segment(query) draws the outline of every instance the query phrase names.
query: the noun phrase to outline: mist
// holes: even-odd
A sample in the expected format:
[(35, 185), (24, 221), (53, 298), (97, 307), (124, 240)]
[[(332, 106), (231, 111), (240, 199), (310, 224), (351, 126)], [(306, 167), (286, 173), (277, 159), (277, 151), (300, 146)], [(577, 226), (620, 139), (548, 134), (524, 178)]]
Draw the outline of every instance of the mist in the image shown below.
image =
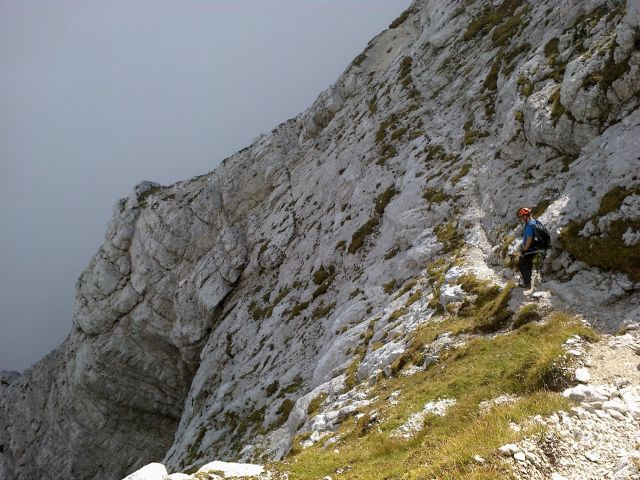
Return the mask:
[(167, 184), (212, 170), (226, 157), (251, 143), (253, 138), (306, 109), (323, 89), (331, 84), (368, 42), (408, 6), (409, 0), (215, 0), (205, 0), (13, 1), (1, 0), (0, 5), (0, 319), (0, 369), (23, 370), (60, 344), (71, 329), (75, 282), (101, 244), (116, 199), (127, 196), (135, 184), (145, 179)]

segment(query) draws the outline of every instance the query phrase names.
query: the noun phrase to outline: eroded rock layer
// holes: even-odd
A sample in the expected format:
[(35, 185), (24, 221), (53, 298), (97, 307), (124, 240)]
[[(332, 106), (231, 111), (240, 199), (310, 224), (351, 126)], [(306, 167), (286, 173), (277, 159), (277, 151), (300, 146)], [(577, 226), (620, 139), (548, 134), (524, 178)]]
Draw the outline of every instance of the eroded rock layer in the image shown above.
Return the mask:
[[(64, 344), (19, 377), (3, 374), (0, 395), (0, 477), (7, 479), (118, 479), (149, 462), (162, 460), (174, 470), (192, 467), (207, 458), (242, 459), (278, 458), (286, 453), (296, 432), (307, 421), (308, 393), (320, 386), (332, 395), (349, 388), (347, 369), (364, 341), (357, 379), (381, 373), (407, 348), (402, 336), (417, 320), (408, 316), (398, 328), (391, 319), (372, 324), (383, 316), (396, 290), (423, 270), (428, 262), (459, 248), (471, 249), (480, 263), (499, 266), (514, 240), (514, 209), (528, 203), (551, 229), (555, 249), (548, 260), (544, 285), (560, 300), (609, 330), (639, 318), (640, 244), (640, 7), (637, 1), (503, 1), (491, 6), (482, 1), (447, 2), (418, 0), (370, 44), (306, 112), (274, 129), (206, 175), (165, 187), (145, 181), (116, 205), (104, 243), (78, 281), (73, 328)], [(366, 350), (372, 339), (379, 346)]]

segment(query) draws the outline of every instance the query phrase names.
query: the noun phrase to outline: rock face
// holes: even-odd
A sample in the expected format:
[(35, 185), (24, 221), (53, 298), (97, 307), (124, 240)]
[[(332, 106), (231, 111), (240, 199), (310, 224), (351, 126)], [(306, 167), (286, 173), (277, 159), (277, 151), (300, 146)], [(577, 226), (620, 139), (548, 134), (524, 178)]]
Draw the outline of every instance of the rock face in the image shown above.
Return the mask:
[[(1, 377), (0, 396), (0, 477), (8, 480), (40, 478), (119, 479), (150, 462), (162, 460), (172, 472), (204, 463), (204, 458), (237, 459), (278, 458), (287, 452), (317, 393), (334, 394), (349, 388), (348, 368), (359, 345), (365, 348), (357, 381), (387, 370), (406, 345), (382, 332), (407, 332), (423, 320), (408, 314), (400, 325), (371, 322), (396, 309), (390, 293), (421, 271), (428, 262), (462, 245), (476, 252), (477, 269), (499, 268), (514, 237), (516, 207), (530, 204), (552, 232), (555, 250), (547, 261), (546, 286), (560, 300), (609, 330), (640, 319), (638, 236), (640, 232), (640, 7), (637, 1), (570, 0), (565, 2), (505, 0), (488, 15), (487, 2), (418, 1), (368, 46), (306, 112), (282, 124), (208, 174), (166, 187), (145, 181), (117, 203), (103, 245), (78, 281), (73, 327), (64, 344), (20, 376)], [(456, 292), (442, 292), (445, 302), (455, 306)], [(370, 342), (382, 342), (387, 347), (366, 350)], [(430, 302), (430, 298), (412, 297), (412, 302)]]

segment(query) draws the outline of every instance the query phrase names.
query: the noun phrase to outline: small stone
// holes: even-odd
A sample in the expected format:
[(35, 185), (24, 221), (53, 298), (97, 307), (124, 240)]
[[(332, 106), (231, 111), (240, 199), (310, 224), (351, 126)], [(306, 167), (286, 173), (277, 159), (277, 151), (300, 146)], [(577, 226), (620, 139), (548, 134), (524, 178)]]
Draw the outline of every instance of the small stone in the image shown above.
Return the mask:
[(520, 462), (522, 462), (526, 461), (526, 455), (522, 452), (518, 452), (513, 455), (514, 459)]
[(577, 368), (575, 372), (575, 380), (581, 383), (588, 383), (590, 380), (590, 374), (587, 368)]
[(164, 465), (159, 463), (150, 463), (128, 476), (122, 480), (146, 480), (159, 479), (163, 478), (168, 475), (168, 473)]
[(628, 459), (624, 458), (618, 462), (618, 463), (614, 469), (614, 474), (618, 475), (622, 474), (625, 470), (628, 470), (630, 466), (629, 463)]
[(605, 411), (599, 409), (595, 411), (595, 413), (598, 417), (602, 419), (606, 419), (611, 418)]
[(616, 410), (611, 409), (606, 412), (613, 418), (619, 420), (626, 420), (627, 417), (618, 411)]
[(626, 402), (618, 398), (616, 398), (608, 401), (603, 402), (602, 408), (606, 410), (616, 410), (621, 413), (625, 413), (629, 411), (629, 407)]
[(572, 349), (567, 351), (567, 353), (570, 355), (578, 357), (584, 355), (582, 354), (584, 353), (579, 350), (575, 349)]
[(588, 460), (595, 463), (599, 462), (600, 458), (599, 454), (598, 454), (594, 452), (588, 452), (583, 455), (588, 459)]
[(558, 473), (554, 472), (551, 476), (551, 480), (567, 480), (567, 478), (562, 475)]
[(481, 464), (483, 464), (487, 461), (484, 458), (478, 455), (475, 455), (473, 458), (476, 463)]
[(513, 444), (506, 444), (501, 447), (499, 447), (498, 452), (502, 455), (506, 457), (510, 457), (516, 453), (520, 451), (520, 450), (517, 445)]
[(616, 388), (621, 389), (631, 384), (631, 382), (626, 378), (618, 378), (614, 380), (614, 384)]

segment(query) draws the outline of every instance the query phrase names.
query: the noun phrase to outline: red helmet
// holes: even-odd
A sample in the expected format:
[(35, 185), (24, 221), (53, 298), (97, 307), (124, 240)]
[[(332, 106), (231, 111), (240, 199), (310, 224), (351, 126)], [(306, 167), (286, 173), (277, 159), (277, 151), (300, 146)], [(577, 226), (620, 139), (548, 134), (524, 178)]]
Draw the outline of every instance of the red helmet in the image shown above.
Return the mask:
[(526, 207), (522, 207), (518, 212), (518, 216), (530, 215), (531, 213), (531, 209)]

